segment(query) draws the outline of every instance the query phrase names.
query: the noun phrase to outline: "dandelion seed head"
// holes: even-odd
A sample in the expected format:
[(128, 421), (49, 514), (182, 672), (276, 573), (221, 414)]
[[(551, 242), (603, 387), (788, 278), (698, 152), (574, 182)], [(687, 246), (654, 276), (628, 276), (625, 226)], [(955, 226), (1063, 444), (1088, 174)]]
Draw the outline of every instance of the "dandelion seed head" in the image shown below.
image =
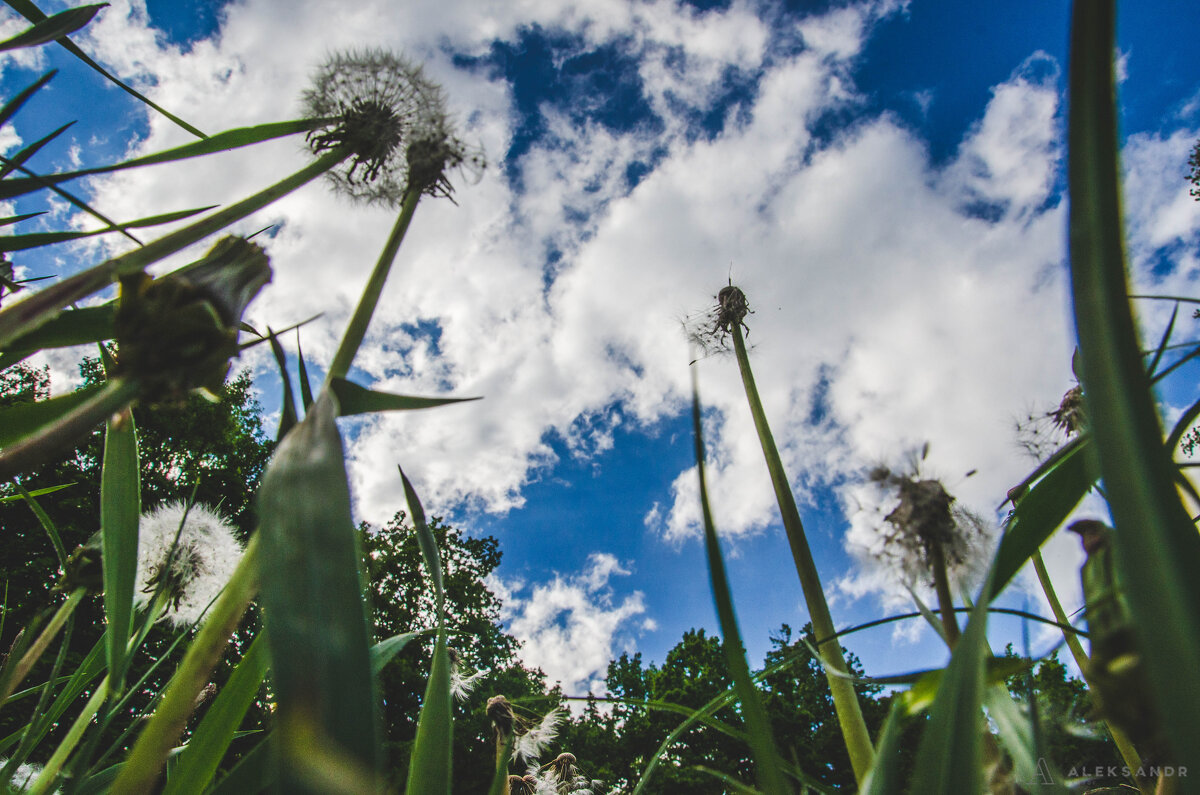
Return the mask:
[(137, 584), (135, 600), (140, 608), (151, 603), (161, 587), (170, 601), (162, 617), (180, 626), (190, 626), (198, 620), (228, 581), (241, 558), (243, 550), (230, 524), (210, 508), (197, 504), (188, 508), (182, 503), (169, 503), (143, 515), (139, 525)]
[(410, 190), (433, 196), (451, 197), (452, 189), (446, 173), (457, 168), (483, 169), (485, 159), (455, 136), (441, 88), (426, 77), (421, 67), (400, 56), (383, 50), (373, 49), (334, 54), (314, 73), (312, 87), (301, 96), (305, 116), (331, 119), (331, 126), (310, 132), (306, 141), (315, 155), (343, 148), (350, 155), (327, 175), (336, 190), (356, 201), (398, 207)]
[(522, 759), (531, 760), (537, 759), (556, 737), (563, 717), (562, 709), (556, 708), (546, 713), (536, 725), (526, 727), (523, 722), (519, 723), (513, 750), (513, 758), (516, 762)]

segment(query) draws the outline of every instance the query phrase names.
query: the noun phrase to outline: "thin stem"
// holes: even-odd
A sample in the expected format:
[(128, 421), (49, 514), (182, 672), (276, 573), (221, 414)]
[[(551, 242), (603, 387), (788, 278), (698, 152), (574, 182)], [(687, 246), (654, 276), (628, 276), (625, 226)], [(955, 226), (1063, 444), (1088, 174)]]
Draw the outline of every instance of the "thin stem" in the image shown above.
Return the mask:
[(944, 553), (940, 544), (936, 542), (932, 544), (930, 564), (933, 570), (935, 589), (939, 605), (940, 620), (943, 627), (946, 643), (952, 650), (955, 646), (960, 636), (960, 629), (955, 616), (955, 610), (951, 593)]
[(86, 589), (78, 588), (71, 592), (33, 644), (20, 659), (9, 681), (5, 683), (5, 688), (0, 697), (0, 703), (5, 702), (49, 646), (70, 616), (86, 594)]
[[(1063, 626), (1070, 623), (1058, 597), (1040, 551), (1034, 553), (1032, 560), (1039, 582), (1057, 622)], [(1125, 733), (1105, 719), (1105, 724), (1126, 766), (1131, 772), (1141, 769), (1141, 757)], [(1063, 630), (1063, 634), (1067, 645), (1085, 681), (1092, 690), (1089, 678), (1089, 658), (1075, 633)], [(1149, 795), (1154, 789), (1135, 777), (1137, 785), (1145, 795)]]
[(123, 793), (137, 794), (151, 791), (169, 752), (175, 745), (196, 705), (196, 697), (207, 683), (215, 666), (258, 588), (258, 534), (251, 538), (237, 567), (187, 651), (176, 672), (167, 685), (161, 703), (140, 734), (110, 792), (116, 795)]
[(364, 338), (399, 248), (404, 238), (421, 195), (419, 191), (407, 191), (395, 224), (371, 274), (333, 360), (327, 372), (326, 384), (335, 378), (345, 378)]
[(0, 481), (10, 478), (39, 464), (76, 443), (82, 436), (113, 414), (127, 407), (136, 397), (140, 388), (136, 381), (125, 378), (115, 378), (107, 383), (105, 387), (62, 417), (49, 423), (23, 439), (0, 451)]
[(86, 704), (83, 710), (44, 767), (30, 791), (30, 795), (44, 795), (53, 784), (66, 760), (74, 749), (109, 693), (110, 679), (106, 676)]
[(782, 519), (813, 627), (814, 638), (825, 638), (818, 648), (823, 658), (835, 670), (826, 672), (839, 723), (848, 751), (857, 782), (862, 785), (874, 762), (874, 750), (853, 684), (850, 680), (836, 675), (834, 671), (849, 674), (843, 651), (835, 636), (835, 630), (819, 577), (787, 477), (761, 403), (748, 358), (744, 338), (739, 324), (733, 323), (732, 328), (734, 348), (749, 405), (771, 477)]
[(301, 170), (256, 194), (139, 248), (74, 275), (0, 312), (0, 347), (6, 346), (20, 335), (30, 332), (49, 320), (65, 307), (105, 287), (124, 275), (139, 272), (148, 265), (175, 253), (268, 205), (332, 169), (350, 155), (347, 151), (337, 149), (319, 158)]

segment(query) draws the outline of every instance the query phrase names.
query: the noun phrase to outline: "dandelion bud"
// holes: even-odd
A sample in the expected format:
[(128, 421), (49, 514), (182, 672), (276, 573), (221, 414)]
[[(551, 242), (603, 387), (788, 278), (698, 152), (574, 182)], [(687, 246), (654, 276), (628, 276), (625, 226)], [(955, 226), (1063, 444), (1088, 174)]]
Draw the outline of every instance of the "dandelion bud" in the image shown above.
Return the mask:
[(137, 379), (149, 399), (176, 398), (195, 388), (217, 393), (228, 371), (230, 359), (238, 353), (237, 337), (245, 307), (271, 278), (270, 262), (260, 247), (241, 238), (230, 236), (218, 241), (201, 262), (154, 280), (142, 272), (122, 279), (115, 326), (118, 345), (117, 374)]
[(508, 786), (510, 795), (535, 795), (537, 788), (537, 779), (531, 776), (526, 776), (508, 775)]
[(502, 694), (489, 698), (486, 707), (486, 712), (496, 731), (500, 737), (509, 737), (513, 732), (515, 716), (511, 705)]

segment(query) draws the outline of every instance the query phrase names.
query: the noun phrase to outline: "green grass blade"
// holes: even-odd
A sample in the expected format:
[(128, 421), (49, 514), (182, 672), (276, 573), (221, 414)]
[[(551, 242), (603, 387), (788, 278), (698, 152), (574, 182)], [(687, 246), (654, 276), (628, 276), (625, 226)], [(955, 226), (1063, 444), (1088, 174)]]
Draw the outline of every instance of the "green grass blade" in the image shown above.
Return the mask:
[(1200, 695), (1179, 684), (1200, 680), (1200, 553), (1200, 539), (1175, 490), (1173, 465), (1165, 448), (1156, 407), (1142, 365), (1138, 335), (1128, 301), (1119, 181), (1117, 116), (1114, 79), (1115, 3), (1111, 0), (1090, 0), (1073, 5), (1068, 124), (1070, 257), (1074, 310), (1082, 363), (1082, 379), (1099, 455), (1101, 473), (1116, 529), (1116, 543), (1141, 652), (1145, 660), (1153, 694), (1175, 753), (1174, 764), (1200, 769)]
[(10, 158), (5, 158), (3, 164), (0, 168), (0, 178), (5, 177), (13, 171), (19, 168), (46, 145), (57, 138), (76, 123), (72, 121), (65, 124), (46, 136), (24, 147)]
[(409, 765), (407, 792), (449, 793), (452, 781), (452, 750), (453, 746), (452, 699), (450, 688), (450, 667), (444, 622), (445, 601), (441, 558), (435, 539), (427, 524), (424, 511), (417, 494), (401, 468), (400, 473), (410, 513), (427, 570), (436, 593), (438, 630), (430, 672)]
[(751, 752), (755, 765), (756, 779), (767, 793), (785, 793), (789, 791), (782, 773), (780, 758), (761, 697), (751, 678), (736, 618), (717, 533), (712, 520), (705, 475), (705, 453), (699, 396), (693, 369), (693, 430), (695, 441), (695, 452), (700, 482), (700, 496), (705, 535), (705, 545), (711, 584), (723, 640), (722, 647), (726, 656), (728, 668), (742, 705), (742, 713), (748, 729)]
[(1174, 307), (1168, 323), (1165, 329), (1158, 345), (1154, 351), (1151, 361), (1146, 369), (1149, 378), (1153, 379), (1158, 365), (1167, 349), (1170, 337), (1173, 331), (1178, 314), (1180, 304), (1176, 303)]
[(103, 385), (96, 385), (45, 400), (26, 403), (19, 403), (0, 409), (0, 448), (6, 448), (35, 432), (40, 428), (52, 423), (95, 396), (103, 389)]
[(297, 329), (297, 346), (298, 368), (299, 384), (302, 404), (305, 411), (308, 411), (313, 401), (313, 397), (311, 385), (300, 342), (300, 336)]
[(693, 769), (706, 774), (720, 781), (725, 785), (726, 791), (740, 793), (744, 795), (759, 795), (759, 790), (747, 785), (735, 778), (730, 774), (701, 765), (692, 766)]
[(37, 501), (36, 497), (55, 492), (77, 484), (71, 483), (39, 489), (32, 492), (27, 491), (21, 483), (14, 481), (14, 486), (18, 492), (14, 497), (25, 501), (33, 512), (41, 525), (46, 532), (59, 561), (60, 567), (65, 567), (67, 559), (67, 554), (57, 527), (49, 516)]
[(39, 211), (13, 216), (11, 216), (0, 219), (0, 226), (6, 226), (18, 223), (39, 216), (44, 215), (49, 211)]
[(233, 768), (209, 790), (208, 795), (245, 795), (249, 793), (259, 793), (270, 790), (275, 781), (274, 766), (272, 762), (273, 748), (277, 739), (271, 734), (243, 756)]
[(370, 636), (358, 536), (352, 517), (342, 441), (334, 420), (339, 412), (335, 396), (323, 390), (306, 417), (281, 442), (263, 479), (258, 501), (262, 543), (262, 599), (273, 663), (272, 684), (278, 696), (279, 778), (287, 791), (306, 792), (319, 789), (310, 778), (314, 748), (358, 769), (368, 782), (379, 766), (379, 740), (376, 699), (370, 659)]
[(286, 358), (282, 347), (274, 333), (268, 327), (268, 336), (272, 350), (279, 368), (283, 391), (281, 413), (277, 435), (277, 441), (282, 440), (298, 421), (291, 379), (286, 366)]
[(35, 352), (49, 348), (67, 347), (112, 339), (115, 333), (114, 326), (116, 303), (112, 302), (99, 306), (67, 310), (32, 333), (14, 340), (0, 357), (0, 369), (7, 367)]
[(125, 667), (125, 655), (132, 625), (134, 592), (136, 586), (138, 531), (141, 509), (137, 435), (131, 411), (125, 411), (109, 420), (106, 429), (101, 478), (101, 503), (100, 518), (103, 546), (103, 567), (107, 662), (112, 692), (120, 692)]
[[(127, 93), (154, 109), (177, 125), (200, 138), (205, 138), (204, 134), (188, 123), (168, 112), (108, 72), (88, 56), (67, 38), (63, 37), (57, 41), (67, 50)], [(7, 4), (31, 21), (35, 23), (44, 21), (48, 17), (30, 0), (6, 0)]]
[[(71, 204), (110, 227), (116, 226), (116, 222), (106, 216), (78, 197), (59, 186), (47, 183), (42, 183), (45, 187)], [(42, 177), (24, 166), (17, 166), (18, 171), (35, 180), (42, 180)], [(139, 246), (143, 245), (141, 241), (127, 230), (120, 233)], [(10, 162), (7, 158), (0, 156), (0, 164), (6, 164)], [(0, 187), (10, 181), (6, 179), (5, 183), (0, 183)]]
[(28, 47), (38, 46), (68, 35), (86, 26), (101, 8), (106, 7), (107, 3), (70, 8), (46, 18), (19, 34), (0, 43), (0, 52)]
[(0, 125), (7, 123), (34, 94), (43, 87), (57, 74), (57, 70), (51, 70), (40, 77), (32, 84), (23, 90), (13, 99), (6, 103), (0, 110)]
[(1096, 476), (1093, 461), (1094, 449), (1089, 441), (1076, 446), (1017, 500), (1015, 507), (1007, 522), (996, 556), (995, 593), (999, 594), (1030, 558), (1066, 519), (1095, 483)]
[(396, 635), (375, 643), (371, 649), (371, 662), (373, 674), (377, 676), (387, 665), (410, 641), (424, 633), (425, 632), (409, 632)]
[(0, 185), (0, 199), (11, 199), (43, 188), (87, 176), (110, 173), (127, 169), (167, 163), (227, 151), (309, 131), (325, 124), (324, 120), (301, 119), (232, 129), (192, 143), (114, 164), (34, 177), (13, 178)]
[(238, 726), (258, 692), (267, 670), (267, 648), (264, 634), (260, 633), (251, 644), (197, 727), (187, 745), (179, 755), (172, 776), (164, 790), (164, 795), (200, 795), (205, 789), (215, 773), (233, 738)]
[(905, 791), (900, 777), (899, 762), (900, 744), (904, 711), (901, 699), (895, 699), (883, 726), (878, 743), (876, 758), (861, 788), (862, 795), (890, 795)]
[(173, 212), (136, 220), (102, 229), (87, 231), (34, 233), (0, 237), (0, 252), (18, 251), (116, 232), (122, 232), (129, 229), (142, 228), (179, 221), (214, 208), (215, 204), (199, 208)]
[(408, 396), (378, 391), (370, 390), (343, 378), (331, 378), (329, 382), (330, 388), (338, 398), (342, 416), (383, 411), (424, 409), (481, 399), (476, 397), (466, 398), (444, 398)]
[(983, 725), (981, 709), (984, 693), (987, 647), (986, 638), (987, 612), (985, 608), (991, 593), (991, 572), (988, 583), (972, 611), (967, 626), (958, 641), (949, 664), (943, 672), (931, 713), (920, 742), (911, 790), (926, 795), (957, 795), (980, 792), (983, 786), (981, 733)]

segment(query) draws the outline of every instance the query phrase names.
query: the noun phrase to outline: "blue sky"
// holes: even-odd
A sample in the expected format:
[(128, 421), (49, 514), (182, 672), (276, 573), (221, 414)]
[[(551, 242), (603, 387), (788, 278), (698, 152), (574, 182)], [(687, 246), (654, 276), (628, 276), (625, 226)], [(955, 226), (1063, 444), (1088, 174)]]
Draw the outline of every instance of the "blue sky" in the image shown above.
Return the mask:
[[(404, 465), (433, 512), (500, 539), (505, 558), (494, 584), (527, 658), (576, 693), (597, 686), (609, 658), (628, 650), (658, 662), (689, 627), (716, 628), (698, 531), (688, 401), (690, 355), (680, 321), (702, 312), (730, 276), (747, 290), (756, 372), (839, 626), (910, 610), (894, 573), (874, 561), (886, 501), (861, 481), (865, 468), (930, 441), (925, 469), (990, 521), (1005, 491), (1036, 463), (1019, 452), (1011, 424), (1026, 412), (1050, 410), (1071, 384), (1063, 199), (1067, 3), (1032, 0), (979, 4), (935, 0), (789, 3), (602, 0), (583, 6), (547, 0), (482, 7), (467, 0), (404, 4), (248, 0), (224, 7), (215, 3), (117, 0), (77, 40), (87, 51), (205, 132), (294, 117), (309, 73), (329, 51), (379, 45), (407, 52), (443, 84), (464, 138), (482, 145), (492, 165), (475, 185), (460, 180), (457, 203), (423, 202), (355, 371), (360, 381), (400, 392), (485, 395), (480, 403), (347, 425), (358, 514), (378, 522), (403, 506), (395, 464)], [(1187, 35), (1197, 20), (1192, 2), (1122, 3), (1118, 27), (1130, 253), (1139, 290), (1194, 295), (1200, 267), (1200, 212), (1182, 180), (1191, 144), (1200, 136), (1200, 58)], [(713, 355), (697, 363), (705, 406), (714, 501), (745, 639), (756, 663), (779, 624), (803, 625), (806, 614), (732, 359)], [(387, 210), (350, 207), (314, 184), (236, 227), (243, 233), (282, 223), (269, 245), (277, 278), (250, 311), (256, 323), (280, 327), (324, 311), (303, 337), (305, 354), (317, 368), (327, 360), (392, 219)], [(56, 65), (55, 102), (33, 102), (14, 127), (26, 143), (72, 117), (81, 123), (35, 162), (46, 171), (184, 143), (186, 134), (131, 102), (52, 47), (0, 63), (7, 94)], [(127, 218), (238, 199), (299, 167), (305, 155), (293, 140), (205, 162), (93, 180), (81, 188), (112, 217)], [(945, 658), (930, 632), (916, 622), (856, 635), (848, 644), (875, 675), (937, 665)], [(1055, 538), (1046, 550), (1065, 601), (1078, 604), (1075, 541)], [(122, 246), (116, 241), (68, 247), (22, 266), (70, 271)], [(1162, 394), (1168, 413), (1197, 398), (1184, 376)], [(1147, 337), (1157, 339), (1170, 306), (1141, 306)], [(276, 405), (270, 362), (251, 356), (267, 406)], [(1008, 602), (1044, 611), (1037, 593), (1018, 583)], [(997, 620), (993, 640), (1020, 644), (1020, 625)], [(46, 228), (84, 223), (57, 206)], [(1047, 650), (1056, 638), (1033, 631), (1034, 650)], [(65, 374), (78, 351), (48, 360)]]

